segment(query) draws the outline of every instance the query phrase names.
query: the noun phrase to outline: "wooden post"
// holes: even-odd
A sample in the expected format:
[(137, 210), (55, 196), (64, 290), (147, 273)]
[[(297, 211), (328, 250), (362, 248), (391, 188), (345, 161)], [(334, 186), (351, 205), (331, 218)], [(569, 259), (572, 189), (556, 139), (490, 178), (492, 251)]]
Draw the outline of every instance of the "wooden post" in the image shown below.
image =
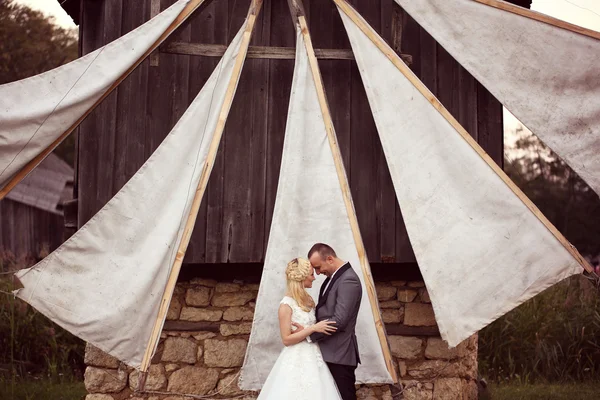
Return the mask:
[(576, 25), (567, 22), (542, 13), (527, 9), (504, 1), (494, 0), (471, 0), (494, 8), (495, 8), (528, 18), (560, 28), (600, 40), (600, 32), (589, 29)]
[(17, 172), (5, 186), (0, 189), (0, 201), (38, 165), (70, 134), (74, 131), (89, 114), (128, 76), (134, 70), (174, 31), (197, 9), (208, 0), (190, 0), (188, 4), (180, 13), (172, 23), (156, 41), (130, 68), (113, 83), (100, 99), (93, 104), (78, 120), (44, 150), (28, 163), (18, 172)]
[(332, 120), (316, 56), (314, 51), (301, 0), (287, 0), (294, 20), (303, 37), (313, 78), (316, 88), (319, 103), (323, 117), (328, 139), (333, 156), (337, 174), (359, 259), (375, 324), (386, 366), (395, 384), (399, 381), (397, 375), (386, 334), (379, 307), (373, 279), (367, 259), (363, 241), (361, 236), (357, 218), (340, 150)]
[(137, 391), (143, 391), (145, 380), (152, 356), (158, 344), (160, 335), (186, 251), (190, 240), (201, 203), (215, 160), (222, 135), (242, 69), (257, 16), (264, 0), (252, 0), (247, 18), (246, 26), (243, 34), (239, 52), (236, 57), (231, 77), (228, 84), (224, 99), (210, 145), (206, 160), (204, 164), (195, 194), (173, 265), (169, 274), (168, 280), (161, 301), (159, 309), (140, 368), (141, 375)]
[(336, 4), (379, 49), (413, 85), (438, 111), (452, 126), (456, 131), (477, 153), (525, 205), (545, 226), (556, 238), (584, 269), (591, 273), (593, 272), (593, 268), (577, 250), (556, 228), (518, 187), (514, 183), (468, 133), (419, 79), (386, 43), (345, 0), (333, 0)]

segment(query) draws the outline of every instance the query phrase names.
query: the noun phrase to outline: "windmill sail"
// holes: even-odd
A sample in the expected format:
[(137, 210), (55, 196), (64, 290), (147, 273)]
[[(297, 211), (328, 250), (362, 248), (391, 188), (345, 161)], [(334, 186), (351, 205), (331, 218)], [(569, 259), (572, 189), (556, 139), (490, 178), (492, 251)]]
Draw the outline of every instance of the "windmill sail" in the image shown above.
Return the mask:
[[(283, 347), (279, 332), (278, 313), (279, 303), (286, 291), (285, 267), (290, 260), (299, 256), (306, 257), (306, 253), (315, 242), (329, 243), (343, 259), (348, 260), (361, 278), (363, 294), (357, 325), (357, 332), (362, 362), (357, 370), (357, 381), (363, 383), (391, 383), (376, 330), (357, 251), (342, 193), (317, 94), (316, 85), (309, 65), (309, 61), (302, 34), (299, 28), (297, 34), (296, 59), (276, 201), (250, 339), (240, 378), (240, 387), (245, 390), (260, 390)], [(310, 291), (313, 298), (317, 298), (322, 279), (318, 279)], [(313, 195), (316, 187), (320, 195)]]
[[(550, 286), (569, 276), (583, 271), (578, 260), (533, 212), (534, 205), (528, 206), (505, 181), (500, 170), (496, 171), (485, 160), (476, 143), (470, 143), (468, 134), (432, 105), (429, 99), (435, 99), (369, 25), (342, 0), (336, 0), (360, 71), (413, 249), (430, 295), (441, 335), (453, 347), (499, 317)], [(377, 40), (382, 49), (374, 45)], [(405, 74), (396, 66), (401, 65)]]
[[(539, 17), (535, 19), (471, 0), (395, 0), (399, 4), (508, 109), (585, 180), (596, 193), (600, 194), (600, 61), (600, 35), (586, 35), (541, 21), (538, 14), (522, 9), (520, 13)], [(507, 4), (499, 1), (485, 1), (498, 6)]]
[(155, 322), (168, 275), (173, 264), (200, 177), (207, 161), (207, 155), (231, 81), (239, 79), (239, 70), (234, 69), (236, 58), (242, 47), (246, 21), (203, 88), (174, 128), (150, 158), (121, 190), (87, 223), (54, 252), (32, 268), (20, 271), (16, 275), (24, 286), (15, 294), (65, 329), (133, 367), (139, 368)]
[[(169, 8), (135, 30), (85, 56), (65, 65), (39, 75), (0, 86), (0, 189), (4, 189), (14, 176), (41, 153), (58, 140), (84, 116), (113, 88), (115, 83), (130, 71), (151, 48), (156, 46), (159, 39), (164, 39), (163, 35), (182, 12), (191, 0), (180, 0)], [(10, 188), (0, 191), (1, 199)]]

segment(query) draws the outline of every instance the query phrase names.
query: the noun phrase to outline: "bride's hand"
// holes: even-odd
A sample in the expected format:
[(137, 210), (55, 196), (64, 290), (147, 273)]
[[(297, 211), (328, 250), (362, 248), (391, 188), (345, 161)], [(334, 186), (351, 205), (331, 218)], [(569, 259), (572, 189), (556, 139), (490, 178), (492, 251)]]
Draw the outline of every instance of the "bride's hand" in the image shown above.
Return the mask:
[(297, 329), (293, 332), (299, 332), (305, 329), (306, 328), (302, 325), (296, 322), (292, 322), (292, 326)]
[(327, 335), (330, 335), (336, 331), (338, 329), (334, 326), (336, 323), (335, 321), (323, 320), (312, 326), (313, 331), (323, 333)]

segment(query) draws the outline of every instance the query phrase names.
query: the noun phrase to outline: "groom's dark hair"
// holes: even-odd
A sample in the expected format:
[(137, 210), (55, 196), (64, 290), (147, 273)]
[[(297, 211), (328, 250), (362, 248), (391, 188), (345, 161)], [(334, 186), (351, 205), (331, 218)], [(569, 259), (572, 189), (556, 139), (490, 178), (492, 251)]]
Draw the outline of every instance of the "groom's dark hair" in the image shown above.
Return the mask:
[(311, 248), (308, 253), (309, 260), (311, 256), (316, 252), (318, 252), (321, 257), (321, 259), (325, 260), (327, 256), (338, 257), (333, 249), (333, 248), (326, 244), (322, 243), (315, 243)]

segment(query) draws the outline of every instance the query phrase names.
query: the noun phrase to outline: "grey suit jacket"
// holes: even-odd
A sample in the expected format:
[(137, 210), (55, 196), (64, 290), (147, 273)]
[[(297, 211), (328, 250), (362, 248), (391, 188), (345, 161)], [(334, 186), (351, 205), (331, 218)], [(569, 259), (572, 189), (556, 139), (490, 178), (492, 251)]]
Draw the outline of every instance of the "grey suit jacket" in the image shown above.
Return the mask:
[(336, 322), (337, 331), (331, 335), (326, 335), (322, 333), (315, 333), (310, 336), (311, 341), (319, 343), (323, 358), (326, 362), (344, 365), (356, 366), (360, 361), (359, 353), (355, 329), (362, 296), (362, 288), (359, 278), (349, 263), (345, 263), (334, 275), (325, 292), (323, 290), (327, 284), (327, 280), (323, 283), (316, 308), (317, 321), (328, 319)]

